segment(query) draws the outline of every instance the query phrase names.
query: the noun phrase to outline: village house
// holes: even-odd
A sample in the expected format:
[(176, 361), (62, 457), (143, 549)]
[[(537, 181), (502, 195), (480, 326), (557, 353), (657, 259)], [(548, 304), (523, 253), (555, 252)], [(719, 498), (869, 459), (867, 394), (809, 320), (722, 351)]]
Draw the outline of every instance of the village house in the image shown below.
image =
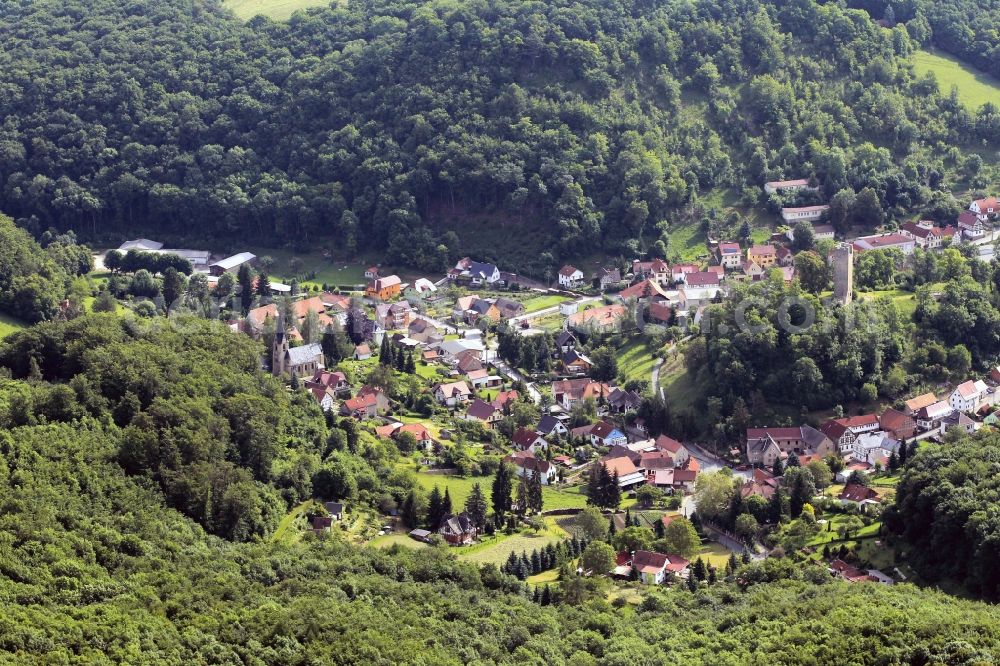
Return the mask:
[(427, 451), (431, 450), (433, 446), (433, 439), (427, 427), (419, 423), (405, 424), (395, 429), (392, 436), (396, 440), (401, 434), (408, 433), (413, 435), (419, 449)]
[(1000, 210), (998, 206), (998, 199), (994, 196), (981, 199), (975, 200), (969, 205), (969, 210), (977, 215), (978, 219), (982, 222), (986, 222), (990, 215), (996, 215)]
[(519, 301), (503, 297), (500, 297), (495, 300), (494, 304), (501, 319), (510, 319), (521, 316), (525, 314), (525, 306)]
[(749, 464), (754, 465), (760, 465), (769, 468), (773, 467), (775, 463), (778, 459), (782, 458), (784, 453), (773, 438), (769, 435), (765, 433), (757, 437), (747, 439), (745, 446), (746, 455)]
[(716, 254), (719, 265), (727, 269), (735, 268), (739, 268), (742, 262), (742, 250), (739, 244), (734, 242), (720, 242), (716, 249)]
[(915, 413), (915, 420), (918, 428), (923, 431), (927, 431), (940, 428), (941, 421), (951, 414), (953, 409), (948, 402), (940, 401), (921, 408)]
[[(824, 240), (835, 240), (835, 229), (832, 225), (826, 224), (813, 224), (812, 227), (814, 239), (817, 241)], [(785, 237), (790, 241), (794, 241), (794, 227), (788, 229), (785, 233)]]
[(567, 288), (575, 288), (584, 281), (584, 273), (572, 265), (565, 265), (558, 271), (558, 282), (560, 286)]
[(550, 436), (554, 435), (563, 436), (569, 432), (564, 423), (551, 414), (543, 414), (540, 418), (535, 430), (542, 436)]
[(499, 269), (496, 265), (474, 261), (467, 257), (458, 261), (456, 265), (449, 273), (449, 277), (456, 280), (463, 281), (467, 281), (474, 285), (491, 285), (500, 282), (501, 276)]
[(368, 284), (365, 291), (365, 295), (373, 300), (388, 301), (396, 298), (401, 294), (402, 283), (399, 277), (395, 275), (382, 277), (372, 281)]
[(493, 388), (502, 385), (502, 378), (496, 375), (491, 375), (487, 369), (483, 368), (482, 369), (474, 370), (467, 373), (467, 378), (474, 389)]
[(552, 390), (555, 403), (567, 411), (571, 410), (575, 405), (584, 401), (589, 398), (594, 400), (599, 404), (607, 399), (612, 390), (607, 384), (594, 381), (588, 378), (553, 381)]
[(413, 313), (409, 303), (405, 301), (400, 301), (392, 304), (382, 303), (378, 304), (375, 308), (376, 321), (384, 330), (397, 330), (409, 327), (411, 316)]
[(389, 399), (383, 390), (377, 387), (370, 387), (366, 386), (361, 389), (355, 397), (345, 401), (341, 404), (340, 413), (344, 416), (349, 416), (359, 420), (373, 418), (386, 412), (389, 407)]
[(857, 437), (856, 433), (849, 428), (843, 423), (836, 420), (832, 420), (823, 425), (819, 430), (834, 443), (839, 453), (845, 454), (853, 450), (854, 444)]
[(833, 442), (823, 433), (808, 425), (797, 427), (748, 428), (746, 432), (746, 441), (748, 450), (751, 443), (757, 444), (762, 438), (769, 438), (777, 445), (780, 451), (790, 454), (817, 453), (825, 456), (831, 454), (835, 449)]
[(364, 276), (365, 278), (370, 281), (378, 279), (380, 277), (379, 270), (378, 266), (371, 266), (365, 269)]
[(449, 545), (463, 545), (473, 543), (476, 539), (478, 535), (478, 531), (472, 520), (467, 513), (463, 512), (456, 515), (448, 515), (443, 518), (440, 526), (437, 531)]
[(503, 412), (493, 405), (476, 397), (469, 406), (465, 416), (466, 420), (481, 422), (486, 429), (493, 429), (496, 423), (504, 417)]
[(642, 396), (635, 391), (626, 391), (615, 387), (607, 398), (607, 403), (609, 412), (620, 414), (624, 414), (638, 409), (642, 402)]
[(562, 354), (559, 360), (566, 375), (587, 375), (590, 371), (593, 365), (591, 360), (587, 357), (581, 354), (576, 349), (572, 349)]
[(797, 207), (785, 207), (781, 209), (781, 216), (785, 223), (792, 224), (802, 221), (812, 221), (819, 220), (829, 209), (829, 205), (813, 205), (815, 206)]
[(430, 301), (434, 300), (433, 296), (437, 291), (437, 286), (427, 278), (420, 277), (416, 279), (413, 284), (404, 289), (404, 296), (410, 299), (421, 299), (425, 298)]
[(808, 179), (792, 179), (794, 180), (774, 181), (765, 182), (764, 190), (768, 195), (780, 192), (792, 192), (806, 190), (815, 190), (819, 188), (810, 186)]
[(354, 360), (359, 361), (367, 360), (371, 358), (371, 350), (368, 344), (364, 343), (356, 346), (354, 351), (352, 355)]
[(878, 493), (873, 489), (863, 485), (857, 484), (848, 484), (838, 496), (838, 499), (843, 506), (849, 504), (861, 507), (861, 506), (879, 503), (881, 499)]
[(666, 292), (655, 280), (647, 278), (618, 292), (617, 298), (623, 301), (634, 299), (641, 301), (656, 302), (667, 298)]
[(718, 274), (714, 272), (704, 271), (685, 275), (685, 284), (682, 290), (684, 299), (690, 307), (696, 307), (701, 304), (708, 302), (716, 298), (722, 288)]
[(949, 238), (953, 237), (956, 231), (954, 227), (949, 226), (944, 228), (936, 227), (932, 221), (919, 221), (917, 222), (908, 222), (900, 226), (900, 233), (914, 240), (917, 246), (923, 249), (936, 249), (941, 247), (945, 238)]
[(317, 369), (314, 373), (311, 378), (306, 380), (303, 384), (308, 388), (320, 388), (329, 389), (338, 395), (350, 393), (350, 384), (345, 374), (339, 371), (330, 371), (323, 369)]
[(794, 268), (794, 254), (786, 245), (781, 245), (776, 248), (776, 253), (777, 265), (781, 267)]
[(670, 575), (674, 575), (680, 578), (685, 578), (690, 563), (678, 555), (670, 555), (644, 550), (637, 550), (632, 557), (631, 565), (637, 572), (640, 580), (645, 584), (660, 585), (665, 583)]
[(863, 252), (869, 250), (898, 248), (904, 255), (908, 255), (912, 254), (916, 246), (916, 242), (911, 238), (900, 233), (887, 233), (883, 234), (873, 235), (856, 238), (853, 242), (854, 251)]
[(644, 473), (640, 472), (631, 459), (625, 456), (605, 460), (603, 458), (598, 464), (603, 465), (611, 476), (615, 476), (617, 474), (619, 486), (623, 491), (645, 483), (646, 478)]
[(926, 393), (908, 400), (904, 402), (904, 413), (913, 416), (922, 408), (935, 404), (938, 400), (933, 393)]
[(916, 431), (916, 422), (912, 415), (890, 408), (885, 411), (879, 418), (880, 428), (887, 433), (894, 439), (899, 441), (903, 441), (908, 439), (914, 435)]
[(669, 280), (663, 282), (663, 284), (672, 283), (686, 282), (687, 276), (694, 273), (699, 273), (701, 270), (697, 264), (683, 263), (679, 263), (669, 267)]
[(772, 245), (757, 245), (748, 249), (747, 254), (748, 259), (762, 268), (767, 269), (775, 265), (777, 258), (776, 248)]
[(424, 344), (430, 344), (443, 342), (444, 338), (439, 328), (426, 319), (417, 317), (409, 323), (407, 333), (410, 338)]
[(211, 264), (209, 268), (210, 275), (218, 277), (226, 273), (236, 273), (245, 264), (254, 265), (257, 259), (255, 255), (249, 252), (241, 252)]
[(447, 340), (439, 344), (438, 348), (445, 362), (452, 364), (457, 364), (463, 354), (470, 353), (478, 358), (482, 358), (484, 348), (482, 342), (478, 340), (464, 339), (457, 340)]
[(343, 294), (338, 294), (328, 291), (324, 291), (319, 295), (320, 302), (324, 308), (339, 313), (346, 313), (350, 306), (351, 297)]
[(467, 350), (459, 353), (456, 360), (455, 368), (459, 373), (467, 375), (470, 373), (485, 369), (479, 354), (472, 350)]
[(465, 403), (471, 398), (472, 392), (466, 381), (457, 381), (455, 382), (437, 384), (433, 389), (433, 394), (437, 402), (442, 405), (449, 407), (455, 407)]
[(324, 507), (327, 512), (327, 515), (333, 520), (338, 521), (342, 520), (345, 508), (343, 503), (330, 501), (324, 503)]
[(611, 287), (618, 285), (622, 280), (621, 271), (617, 268), (603, 267), (596, 272), (595, 279), (598, 284), (600, 290), (604, 291)]
[(669, 303), (663, 302), (649, 304), (648, 312), (648, 318), (650, 322), (663, 325), (668, 325), (675, 319), (674, 310)]
[(566, 327), (587, 334), (602, 334), (611, 332), (619, 329), (625, 313), (625, 306), (620, 304), (613, 304), (604, 306), (592, 308), (577, 313), (569, 317), (566, 321)]
[(967, 210), (961, 213), (957, 219), (957, 226), (960, 232), (969, 240), (977, 240), (981, 238), (985, 235), (985, 228), (982, 220), (980, 220), (977, 214), (971, 211)]
[(593, 425), (590, 434), (590, 438), (593, 445), (598, 446), (605, 446), (609, 447), (617, 445), (623, 446), (628, 443), (626, 435), (611, 424), (605, 421), (601, 421)]
[(526, 479), (537, 477), (542, 485), (549, 485), (555, 483), (558, 479), (557, 466), (546, 460), (537, 458), (533, 452), (523, 451), (506, 457), (504, 461), (514, 466), (515, 472), (521, 477)]
[(848, 428), (857, 435), (876, 431), (879, 427), (879, 417), (875, 414), (867, 414), (849, 417), (845, 417), (835, 420)]
[(665, 435), (661, 435), (654, 440), (654, 446), (657, 451), (668, 454), (672, 459), (675, 467), (680, 467), (687, 464), (691, 456), (689, 451), (683, 444), (676, 440)]
[(332, 412), (335, 405), (336, 394), (332, 389), (322, 386), (311, 386), (307, 384), (306, 387), (312, 394), (321, 408), (325, 412)]
[(892, 453), (898, 453), (899, 442), (894, 440), (884, 433), (879, 432), (861, 434), (856, 438), (853, 447), (853, 459), (873, 464), (878, 463), (885, 464)]
[(963, 412), (972, 413), (978, 410), (981, 404), (990, 397), (992, 392), (984, 381), (980, 380), (969, 380), (957, 386), (950, 396), (948, 401), (952, 409)]
[(555, 337), (555, 343), (557, 348), (553, 355), (557, 357), (564, 353), (568, 352), (576, 346), (578, 342), (571, 332), (562, 329)]
[(961, 430), (968, 434), (972, 434), (981, 427), (982, 424), (974, 419), (964, 412), (959, 411), (955, 411), (942, 419), (940, 425), (940, 431), (942, 435), (950, 429), (956, 428)]
[(548, 443), (538, 432), (522, 427), (518, 427), (515, 431), (512, 437), (512, 442), (515, 448), (520, 451), (528, 451), (534, 454), (548, 448)]

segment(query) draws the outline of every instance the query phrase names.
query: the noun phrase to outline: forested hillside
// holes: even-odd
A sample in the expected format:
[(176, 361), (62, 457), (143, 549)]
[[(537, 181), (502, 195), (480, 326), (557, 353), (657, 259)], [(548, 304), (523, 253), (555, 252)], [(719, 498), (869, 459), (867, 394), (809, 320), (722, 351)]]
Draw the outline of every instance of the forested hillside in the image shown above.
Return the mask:
[(356, 1), (295, 16), (286, 24), (258, 18), (244, 25), (213, 1), (44, 0), (0, 5), (0, 112), (6, 120), (0, 130), (0, 207), (38, 232), (50, 225), (104, 238), (141, 229), (165, 237), (213, 236), (223, 246), (232, 235), (314, 246), (317, 240), (338, 251), (387, 247), (387, 261), (435, 270), (465, 249), (540, 275), (543, 242), (555, 255), (595, 250), (635, 252), (640, 238), (651, 244), (674, 225), (701, 221), (698, 199), (720, 188), (732, 189), (753, 205), (763, 179), (816, 175), (828, 196), (842, 189), (872, 187), (891, 216), (936, 206), (958, 177), (962, 146), (1000, 143), (1000, 114), (991, 106), (974, 115), (911, 75), (906, 58), (915, 45), (906, 28), (880, 29), (866, 12), (816, 2), (710, 1), (660, 4), (574, 0), (558, 3)]
[[(927, 447), (919, 452), (899, 483), (894, 513), (890, 517), (890, 523), (908, 542), (908, 555), (918, 571), (930, 581), (954, 580), (965, 585), (976, 594), (995, 601), (1000, 598), (1000, 573), (996, 565), (1000, 558), (1000, 439), (995, 432), (984, 432), (941, 447)], [(964, 557), (954, 557), (954, 553), (965, 553)]]
[[(892, 587), (833, 583), (825, 571), (777, 559), (739, 569), (741, 584), (721, 582), (693, 593), (682, 587), (647, 592), (643, 604), (620, 609), (583, 588), (550, 606), (533, 603), (515, 578), (458, 561), (444, 549), (379, 551), (352, 546), (336, 537), (271, 543), (269, 516), (297, 499), (280, 479), (261, 480), (256, 457), (246, 458), (226, 406), (262, 398), (307, 425), (296, 436), (279, 436), (274, 469), (282, 469), (281, 458), (312, 455), (311, 411), (295, 405), (265, 377), (248, 369), (252, 349), (221, 328), (193, 324), (180, 333), (151, 332), (89, 316), (64, 325), (48, 324), (17, 336), (3, 351), (2, 363), (20, 376), (27, 358), (28, 379), (0, 381), (0, 563), (0, 662), (15, 664), (444, 664), (491, 663), (596, 665), (673, 664), (835, 664), (851, 654), (852, 663), (988, 664), (1000, 657), (1000, 617), (995, 608), (904, 585)], [(243, 539), (245, 532), (224, 530), (234, 516), (259, 537), (244, 545), (208, 535), (198, 522), (221, 534)], [(133, 424), (159, 421), (158, 440), (129, 445)], [(199, 484), (201, 461), (232, 479), (228, 489)], [(315, 454), (367, 468), (364, 452), (333, 451)], [(191, 503), (206, 497), (220, 506), (213, 512)], [(147, 455), (146, 469), (131, 469), (139, 451)], [(123, 399), (115, 375), (139, 400)], [(172, 415), (158, 396), (171, 396)], [(177, 499), (181, 481), (188, 502)]]

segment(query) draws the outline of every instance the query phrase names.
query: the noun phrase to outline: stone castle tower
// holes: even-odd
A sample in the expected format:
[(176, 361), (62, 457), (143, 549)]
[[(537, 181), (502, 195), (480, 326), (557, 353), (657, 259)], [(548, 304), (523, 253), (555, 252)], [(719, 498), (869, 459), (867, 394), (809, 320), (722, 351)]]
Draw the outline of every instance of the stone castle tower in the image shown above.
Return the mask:
[(844, 305), (848, 304), (852, 301), (853, 291), (853, 247), (848, 243), (842, 243), (832, 253), (834, 285), (834, 300)]

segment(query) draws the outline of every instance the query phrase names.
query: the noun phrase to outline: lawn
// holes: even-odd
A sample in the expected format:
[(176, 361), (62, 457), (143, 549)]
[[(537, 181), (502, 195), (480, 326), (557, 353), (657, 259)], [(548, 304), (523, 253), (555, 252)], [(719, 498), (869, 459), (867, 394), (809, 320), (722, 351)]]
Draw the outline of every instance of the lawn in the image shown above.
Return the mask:
[(940, 89), (946, 96), (953, 85), (958, 88), (958, 99), (971, 110), (975, 111), (986, 102), (1000, 103), (1000, 81), (938, 50), (921, 50), (914, 54), (914, 67), (919, 76), (930, 72), (935, 75)]
[(660, 373), (660, 382), (664, 390), (666, 399), (672, 409), (684, 409), (692, 407), (697, 398), (701, 395), (701, 387), (699, 387), (695, 378), (687, 368), (685, 364), (683, 354), (676, 354), (665, 362)]
[(0, 313), (0, 340), (26, 327), (27, 324), (15, 318), (5, 314)]
[(259, 14), (264, 15), (276, 20), (284, 20), (290, 17), (295, 11), (311, 7), (326, 6), (330, 4), (329, 0), (224, 0), (223, 4), (241, 19), (247, 20)]
[(293, 258), (299, 259), (302, 263), (299, 275), (316, 274), (312, 279), (301, 281), (301, 285), (310, 287), (325, 284), (335, 286), (358, 286), (366, 284), (364, 273), (368, 262), (346, 262), (342, 259), (333, 261), (325, 258), (321, 252), (297, 253), (291, 250), (280, 248), (250, 247), (248, 251), (252, 252), (260, 258), (269, 257), (274, 261), (269, 276), (274, 280), (288, 284), (294, 276), (290, 266)]
[(707, 238), (701, 229), (700, 223), (691, 223), (685, 225), (671, 226), (669, 230), (669, 245), (668, 252), (672, 257), (675, 253), (684, 261), (695, 261), (709, 253), (706, 244)]
[[(488, 500), (494, 478), (492, 476), (476, 477), (463, 477), (452, 475), (431, 474), (426, 472), (418, 472), (416, 476), (418, 481), (424, 489), (431, 490), (436, 484), (440, 489), (442, 494), (447, 487), (454, 509), (463, 506), (475, 483), (479, 483)], [(560, 490), (546, 486), (543, 489), (543, 509), (584, 508), (586, 505), (586, 497), (576, 488)]]
[(905, 318), (912, 319), (917, 306), (917, 302), (914, 293), (900, 289), (866, 292), (858, 293), (861, 300), (874, 300), (882, 296), (889, 297), (896, 305), (898, 311)]
[(706, 564), (714, 566), (720, 571), (724, 570), (732, 552), (724, 546), (714, 541), (706, 541), (703, 545), (696, 557), (701, 557)]
[(532, 321), (530, 325), (534, 328), (540, 329), (547, 332), (554, 333), (562, 330), (565, 319), (561, 314), (551, 314)]
[(552, 295), (537, 296), (524, 301), (524, 305), (526, 313), (531, 313), (548, 308), (557, 306), (568, 299), (564, 296), (554, 294)]
[(498, 535), (483, 542), (456, 550), (460, 559), (481, 564), (488, 563), (501, 564), (508, 560), (511, 553), (519, 555), (523, 552), (530, 554), (533, 550), (545, 547), (550, 543), (556, 543), (570, 537), (557, 523), (553, 517), (545, 518), (546, 529), (536, 534), (529, 532), (520, 532), (509, 536), (505, 535)]
[(408, 548), (421, 549), (428, 548), (429, 544), (414, 539), (405, 534), (396, 533), (379, 536), (373, 539), (370, 543), (373, 547), (385, 549), (397, 544)]
[(633, 380), (641, 380), (649, 382), (655, 359), (645, 340), (640, 338), (634, 338), (616, 351), (619, 373), (626, 381)]
[(295, 524), (298, 521), (304, 516), (304, 512), (310, 502), (306, 501), (298, 505), (286, 514), (281, 520), (277, 528), (272, 536), (272, 541), (277, 542), (293, 543), (297, 541), (301, 538), (302, 530), (298, 529)]

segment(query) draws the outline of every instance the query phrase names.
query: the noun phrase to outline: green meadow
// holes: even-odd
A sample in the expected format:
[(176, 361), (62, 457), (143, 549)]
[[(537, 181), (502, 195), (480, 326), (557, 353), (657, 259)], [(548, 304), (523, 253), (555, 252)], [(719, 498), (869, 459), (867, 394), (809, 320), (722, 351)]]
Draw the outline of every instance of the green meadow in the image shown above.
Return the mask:
[(934, 74), (940, 89), (944, 94), (949, 94), (951, 87), (956, 85), (960, 101), (973, 111), (989, 101), (1000, 105), (1000, 81), (938, 50), (922, 50), (915, 53), (913, 59), (916, 72), (921, 76), (929, 72)]

